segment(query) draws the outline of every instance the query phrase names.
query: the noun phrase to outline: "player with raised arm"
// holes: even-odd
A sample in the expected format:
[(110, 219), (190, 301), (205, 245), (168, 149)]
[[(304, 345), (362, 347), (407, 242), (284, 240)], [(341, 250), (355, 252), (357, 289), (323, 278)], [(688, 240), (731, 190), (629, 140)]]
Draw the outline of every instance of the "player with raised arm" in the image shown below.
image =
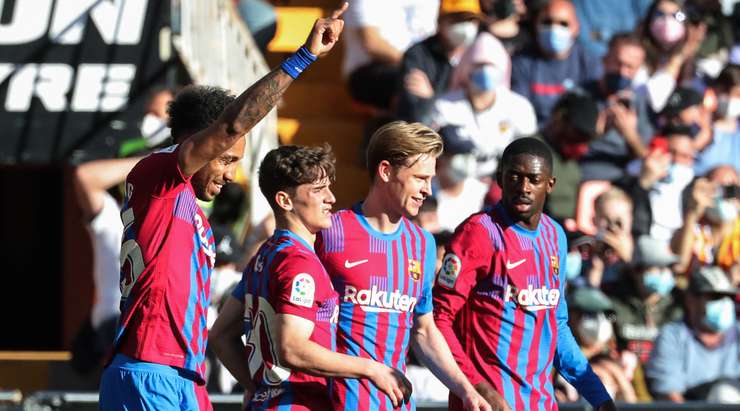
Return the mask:
[(222, 186), (233, 179), (237, 164), (244, 154), (246, 133), (272, 109), (294, 79), (319, 56), (331, 50), (338, 40), (344, 24), (339, 18), (346, 5), (329, 18), (317, 20), (304, 46), (284, 62), (235, 98), (223, 90), (212, 87), (190, 87), (180, 92), (169, 108), (170, 125), (176, 145), (148, 156), (136, 165), (126, 180), (126, 193), (122, 216), (125, 231), (121, 253), (121, 315), (112, 358), (102, 376), (100, 392), (100, 408), (106, 410), (212, 409), (204, 386), (205, 352), (207, 341), (206, 313), (209, 302), (209, 282), (215, 256), (212, 232), (205, 216), (195, 199), (210, 201), (220, 192)]
[[(567, 247), (565, 234), (559, 224), (542, 212), (546, 196), (553, 190), (556, 180), (552, 173), (552, 154), (543, 142), (533, 137), (514, 140), (504, 151), (496, 181), (502, 189), (502, 199), (492, 210), (474, 214), (458, 226), (447, 249), (434, 291), (434, 318), (450, 347), (457, 362), (469, 380), (496, 410), (558, 410), (552, 382), (553, 365), (596, 410), (615, 410), (614, 403), (582, 353), (568, 326), (568, 311), (564, 296)], [(449, 410), (460, 410), (464, 404), (455, 393), (450, 393)]]
[[(259, 186), (275, 213), (277, 231), (262, 246), (246, 268), (242, 280), (226, 303), (211, 331), (211, 344), (223, 363), (249, 392), (244, 396), (249, 410), (327, 410), (331, 408), (327, 377), (365, 378), (399, 404), (410, 396), (410, 384), (400, 372), (375, 361), (333, 352), (338, 311), (337, 295), (326, 272), (313, 249), (316, 233), (331, 224), (331, 209), (335, 200), (329, 185), (334, 179), (334, 159), (327, 147), (311, 148), (295, 146), (283, 146), (270, 152), (260, 165)], [(240, 338), (246, 334), (247, 350)]]
[[(430, 233), (414, 224), (407, 218), (417, 214), (425, 198), (431, 194), (431, 180), (434, 175), (436, 160), (443, 148), (442, 140), (436, 132), (419, 123), (394, 122), (382, 127), (371, 137), (367, 151), (367, 162), (372, 186), (364, 201), (333, 215), (331, 227), (323, 230), (317, 238), (316, 250), (340, 295), (340, 304), (337, 343), (338, 352), (382, 362), (389, 366), (405, 371), (408, 348), (413, 346), (417, 355), (445, 385), (466, 401), (466, 406), (472, 410), (490, 410), (484, 399), (478, 394), (457, 366), (442, 336), (435, 326), (432, 315), (431, 295), (436, 259), (435, 241)], [(389, 410), (400, 408), (366, 380), (334, 379), (333, 402), (335, 410)], [(414, 410), (416, 404), (412, 401), (402, 405), (401, 409)]]

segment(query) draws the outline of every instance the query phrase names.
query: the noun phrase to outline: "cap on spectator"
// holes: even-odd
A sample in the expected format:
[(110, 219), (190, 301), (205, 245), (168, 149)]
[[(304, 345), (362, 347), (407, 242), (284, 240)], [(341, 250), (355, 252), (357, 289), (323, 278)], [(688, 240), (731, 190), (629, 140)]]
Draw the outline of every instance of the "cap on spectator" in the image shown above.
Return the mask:
[(608, 311), (613, 310), (613, 305), (610, 299), (602, 292), (596, 288), (588, 287), (578, 287), (571, 291), (568, 301), (570, 306), (581, 311), (593, 313)]
[(462, 127), (455, 125), (448, 125), (443, 127), (439, 130), (439, 134), (442, 138), (444, 145), (444, 154), (452, 155), (459, 154), (469, 154), (474, 150), (475, 144), (470, 139), (465, 136), (461, 135)]
[(480, 0), (441, 0), (440, 5), (439, 14), (440, 16), (448, 14), (465, 14), (471, 16), (471, 17), (482, 18), (480, 4)]
[(565, 122), (571, 125), (591, 139), (597, 136), (597, 132), (598, 108), (595, 100), (589, 96), (578, 92), (568, 92), (559, 99), (553, 109), (553, 112), (559, 112)]
[(568, 242), (569, 248), (574, 248), (579, 247), (583, 245), (593, 245), (595, 241), (594, 237), (586, 234), (579, 230), (574, 231), (566, 231), (566, 237)]
[(682, 124), (669, 123), (662, 128), (660, 135), (667, 137), (674, 135), (683, 135), (693, 137), (693, 131), (691, 127), (686, 125)]
[(239, 241), (231, 228), (223, 225), (213, 225), (212, 228), (216, 250), (216, 265), (240, 262), (243, 257), (243, 253), (239, 245)]
[(698, 92), (690, 88), (682, 87), (677, 87), (668, 99), (664, 108), (660, 113), (661, 116), (670, 117), (676, 116), (682, 111), (690, 107), (697, 105), (701, 105), (703, 101), (703, 96)]
[(732, 285), (729, 279), (722, 269), (716, 266), (702, 266), (692, 272), (689, 284), (689, 289), (695, 293), (702, 293), (725, 294), (734, 296), (740, 293), (740, 290)]
[(638, 237), (634, 251), (633, 264), (637, 267), (645, 268), (650, 267), (665, 267), (673, 264), (678, 261), (678, 257), (670, 251), (666, 243), (655, 239), (647, 235)]

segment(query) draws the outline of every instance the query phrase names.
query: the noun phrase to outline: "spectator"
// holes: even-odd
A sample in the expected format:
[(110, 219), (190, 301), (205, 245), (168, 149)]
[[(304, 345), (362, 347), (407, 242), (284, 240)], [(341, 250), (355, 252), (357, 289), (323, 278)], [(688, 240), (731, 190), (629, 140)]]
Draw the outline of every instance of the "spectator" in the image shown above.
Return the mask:
[(526, 26), (522, 25), (523, 20), (526, 20), (528, 9), (527, 3), (523, 0), (481, 0), (481, 7), (489, 20), (488, 31), (500, 40), (509, 55), (514, 55), (523, 49), (531, 42), (531, 34)]
[(591, 287), (599, 288), (622, 280), (622, 273), (632, 261), (634, 249), (634, 241), (631, 233), (633, 209), (632, 200), (620, 189), (616, 187), (612, 188), (598, 196), (594, 203), (594, 221), (597, 231), (590, 254), (589, 265), (586, 278)]
[(692, 139), (692, 144), (697, 151), (701, 150), (711, 142), (712, 137), (711, 114), (704, 108), (703, 95), (690, 88), (683, 87), (679, 87), (674, 90), (664, 108), (659, 114), (657, 121), (663, 126), (685, 126), (689, 128), (690, 132), (689, 134)]
[(482, 15), (477, 1), (443, 0), (440, 5), (437, 33), (409, 48), (404, 55), (401, 67), (402, 82), (397, 110), (397, 118), (411, 122), (421, 122), (430, 125), (434, 97), (448, 90), (454, 65), (459, 61), (463, 53), (475, 40)]
[(509, 59), (499, 41), (489, 33), (485, 32), (479, 35), (475, 42), (466, 52), (453, 74), (452, 91), (441, 96), (436, 102), (433, 123), (437, 128), (450, 125), (459, 126), (461, 134), (471, 140), (475, 145), (475, 155), (477, 160), (476, 177), (491, 180), (500, 156), (506, 146), (514, 139), (532, 134), (537, 130), (534, 111), (530, 103), (523, 97), (511, 91), (508, 86)]
[(581, 174), (578, 161), (588, 150), (588, 144), (596, 137), (597, 129), (598, 108), (595, 101), (588, 96), (572, 92), (566, 94), (560, 98), (553, 109), (552, 115), (546, 124), (539, 137), (547, 143), (553, 152), (553, 175), (557, 175), (558, 183), (548, 197), (545, 207), (548, 214), (560, 221), (574, 218), (578, 186), (581, 180)]
[[(697, 51), (695, 61), (696, 71), (698, 75), (707, 80), (715, 79), (728, 61), (729, 52), (734, 42), (733, 28), (731, 20), (723, 14), (722, 7), (719, 0), (687, 0), (685, 8), (688, 20), (695, 23), (700, 22), (706, 24), (706, 33)], [(730, 2), (724, 1), (725, 5)]]
[[(611, 397), (615, 399), (631, 403), (636, 402), (636, 395), (629, 378), (620, 364), (617, 353), (613, 346), (613, 326), (611, 318), (613, 314), (613, 307), (608, 297), (595, 288), (582, 287), (572, 290), (568, 298), (570, 311), (569, 321), (575, 337), (595, 373), (604, 384)], [(574, 399), (572, 395), (568, 395), (569, 399)]]
[(689, 20), (683, 6), (684, 0), (655, 0), (650, 6), (640, 27), (639, 31), (647, 52), (647, 73), (649, 77), (646, 83), (649, 104), (654, 112), (660, 112), (663, 108), (677, 85), (690, 81), (694, 78), (693, 61), (706, 32), (706, 24)]
[(347, 79), (351, 96), (356, 100), (379, 109), (388, 109), (400, 79), (400, 66), (404, 52), (410, 46), (434, 33), (439, 5), (439, 0), (350, 0), (350, 6), (345, 16), (346, 32), (344, 40), (344, 53), (343, 74)]
[(628, 176), (618, 181), (617, 185), (628, 193), (634, 202), (634, 216), (632, 230), (634, 236), (648, 235), (666, 243), (670, 241), (674, 233), (682, 224), (681, 200), (682, 192), (694, 177), (693, 166), (696, 151), (692, 143), (690, 128), (685, 126), (669, 126), (663, 129), (663, 137), (655, 137), (651, 143), (652, 147), (646, 157), (637, 164), (641, 168), (637, 177)]
[[(718, 267), (701, 267), (692, 274), (686, 304), (686, 315), (684, 320), (671, 323), (662, 328), (656, 342), (646, 367), (646, 375), (654, 395), (658, 398), (678, 402), (689, 400), (723, 399), (708, 395), (712, 390), (725, 389), (732, 391), (732, 383), (736, 387), (740, 376), (740, 323), (736, 321), (734, 304), (732, 298), (737, 296), (739, 290), (732, 286), (724, 273)], [(736, 388), (733, 394), (737, 399), (738, 392)]]
[(588, 81), (600, 78), (602, 74), (601, 61), (574, 41), (579, 32), (579, 24), (572, 2), (564, 0), (553, 0), (541, 8), (534, 20), (536, 43), (513, 58), (512, 73), (512, 90), (523, 96), (533, 104), (539, 125), (545, 124), (558, 98), (569, 90), (577, 87)]
[(453, 126), (447, 126), (440, 129), (439, 133), (443, 140), (445, 149), (442, 155), (438, 158), (436, 166), (436, 182), (438, 186), (433, 192), (438, 204), (437, 211), (440, 230), (454, 232), (457, 226), (472, 214), (481, 211), (484, 198), (488, 190), (488, 186), (475, 178), (476, 159), (473, 154), (475, 146), (470, 140), (460, 136), (460, 128)]
[(120, 259), (121, 241), (124, 229), (120, 216), (120, 207), (118, 201), (106, 191), (122, 182), (129, 172), (142, 157), (98, 160), (82, 164), (74, 170), (74, 192), (91, 240), (93, 255), (92, 271), (95, 296), (90, 315), (78, 332), (73, 343), (71, 366), (83, 375), (102, 370), (104, 356), (112, 346), (120, 313), (119, 306), (121, 295), (119, 287), (121, 266)]
[(432, 195), (423, 202), (418, 214), (411, 220), (416, 224), (435, 235), (441, 231), (439, 224), (439, 220), (437, 211), (438, 207), (437, 200)]
[(605, 55), (609, 49), (608, 45), (615, 34), (633, 32), (638, 22), (642, 19), (650, 4), (650, 0), (602, 0), (598, 1), (578, 0), (573, 0), (578, 20), (580, 24), (580, 30), (577, 41), (588, 51), (596, 56), (601, 57)]
[(615, 329), (620, 351), (634, 355), (642, 365), (647, 361), (660, 328), (664, 324), (679, 319), (682, 314), (680, 299), (674, 295), (675, 279), (671, 267), (677, 260), (677, 256), (673, 254), (665, 244), (647, 236), (640, 236), (637, 241), (634, 260), (622, 281), (612, 283), (607, 289), (607, 293), (611, 298), (616, 316)]
[[(730, 166), (720, 166), (710, 171), (706, 178), (697, 178), (684, 192), (684, 224), (676, 233), (673, 239), (673, 248), (680, 256), (680, 263), (676, 268), (679, 273), (689, 272), (701, 265), (717, 264), (717, 255), (720, 245), (731, 235), (738, 216), (737, 203), (731, 188), (738, 186), (738, 173)], [(724, 269), (729, 269), (732, 264), (725, 264)]]
[(167, 110), (168, 104), (175, 98), (169, 89), (155, 89), (151, 94), (146, 105), (146, 111), (140, 124), (141, 137), (130, 139), (121, 142), (119, 149), (118, 156), (122, 158), (137, 156), (144, 152), (150, 151), (156, 147), (165, 147), (172, 144), (171, 131), (167, 124), (168, 119)]
[(587, 83), (584, 87), (599, 106), (600, 115), (605, 123), (603, 134), (589, 144), (589, 149), (580, 162), (584, 180), (615, 180), (624, 176), (626, 166), (630, 160), (644, 156), (653, 131), (650, 122), (645, 94), (634, 90), (632, 84), (644, 62), (645, 52), (638, 38), (631, 35), (619, 35), (613, 36), (609, 44), (609, 51), (603, 60), (605, 74), (601, 79)]
[(738, 122), (740, 118), (740, 65), (732, 64), (724, 68), (715, 82), (715, 91), (717, 95), (718, 104), (714, 117), (712, 140), (699, 154), (695, 166), (696, 175), (703, 175), (710, 169), (722, 164), (730, 164), (740, 173), (740, 127)]

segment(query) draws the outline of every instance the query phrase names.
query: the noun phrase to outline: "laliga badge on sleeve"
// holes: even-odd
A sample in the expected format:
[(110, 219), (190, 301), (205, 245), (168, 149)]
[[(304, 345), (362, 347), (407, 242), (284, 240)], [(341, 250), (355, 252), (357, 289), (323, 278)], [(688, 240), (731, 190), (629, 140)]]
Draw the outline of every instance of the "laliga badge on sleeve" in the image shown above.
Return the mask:
[(290, 302), (298, 306), (311, 307), (314, 301), (315, 285), (313, 278), (308, 273), (300, 273), (294, 277), (291, 289)]
[(439, 284), (448, 288), (454, 288), (458, 276), (461, 270), (461, 259), (453, 253), (448, 253), (444, 258), (440, 272), (438, 276), (438, 284)]

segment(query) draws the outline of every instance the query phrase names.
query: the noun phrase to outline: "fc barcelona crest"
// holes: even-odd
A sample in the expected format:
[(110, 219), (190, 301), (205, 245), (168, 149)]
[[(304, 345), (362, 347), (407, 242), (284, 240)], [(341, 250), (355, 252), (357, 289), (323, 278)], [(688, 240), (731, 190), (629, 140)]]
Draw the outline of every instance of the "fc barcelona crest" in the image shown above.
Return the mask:
[(421, 266), (419, 261), (414, 259), (409, 259), (409, 262), (408, 271), (414, 281), (418, 281), (421, 275)]
[(559, 260), (558, 256), (551, 255), (550, 258), (550, 262), (554, 275), (559, 275)]

